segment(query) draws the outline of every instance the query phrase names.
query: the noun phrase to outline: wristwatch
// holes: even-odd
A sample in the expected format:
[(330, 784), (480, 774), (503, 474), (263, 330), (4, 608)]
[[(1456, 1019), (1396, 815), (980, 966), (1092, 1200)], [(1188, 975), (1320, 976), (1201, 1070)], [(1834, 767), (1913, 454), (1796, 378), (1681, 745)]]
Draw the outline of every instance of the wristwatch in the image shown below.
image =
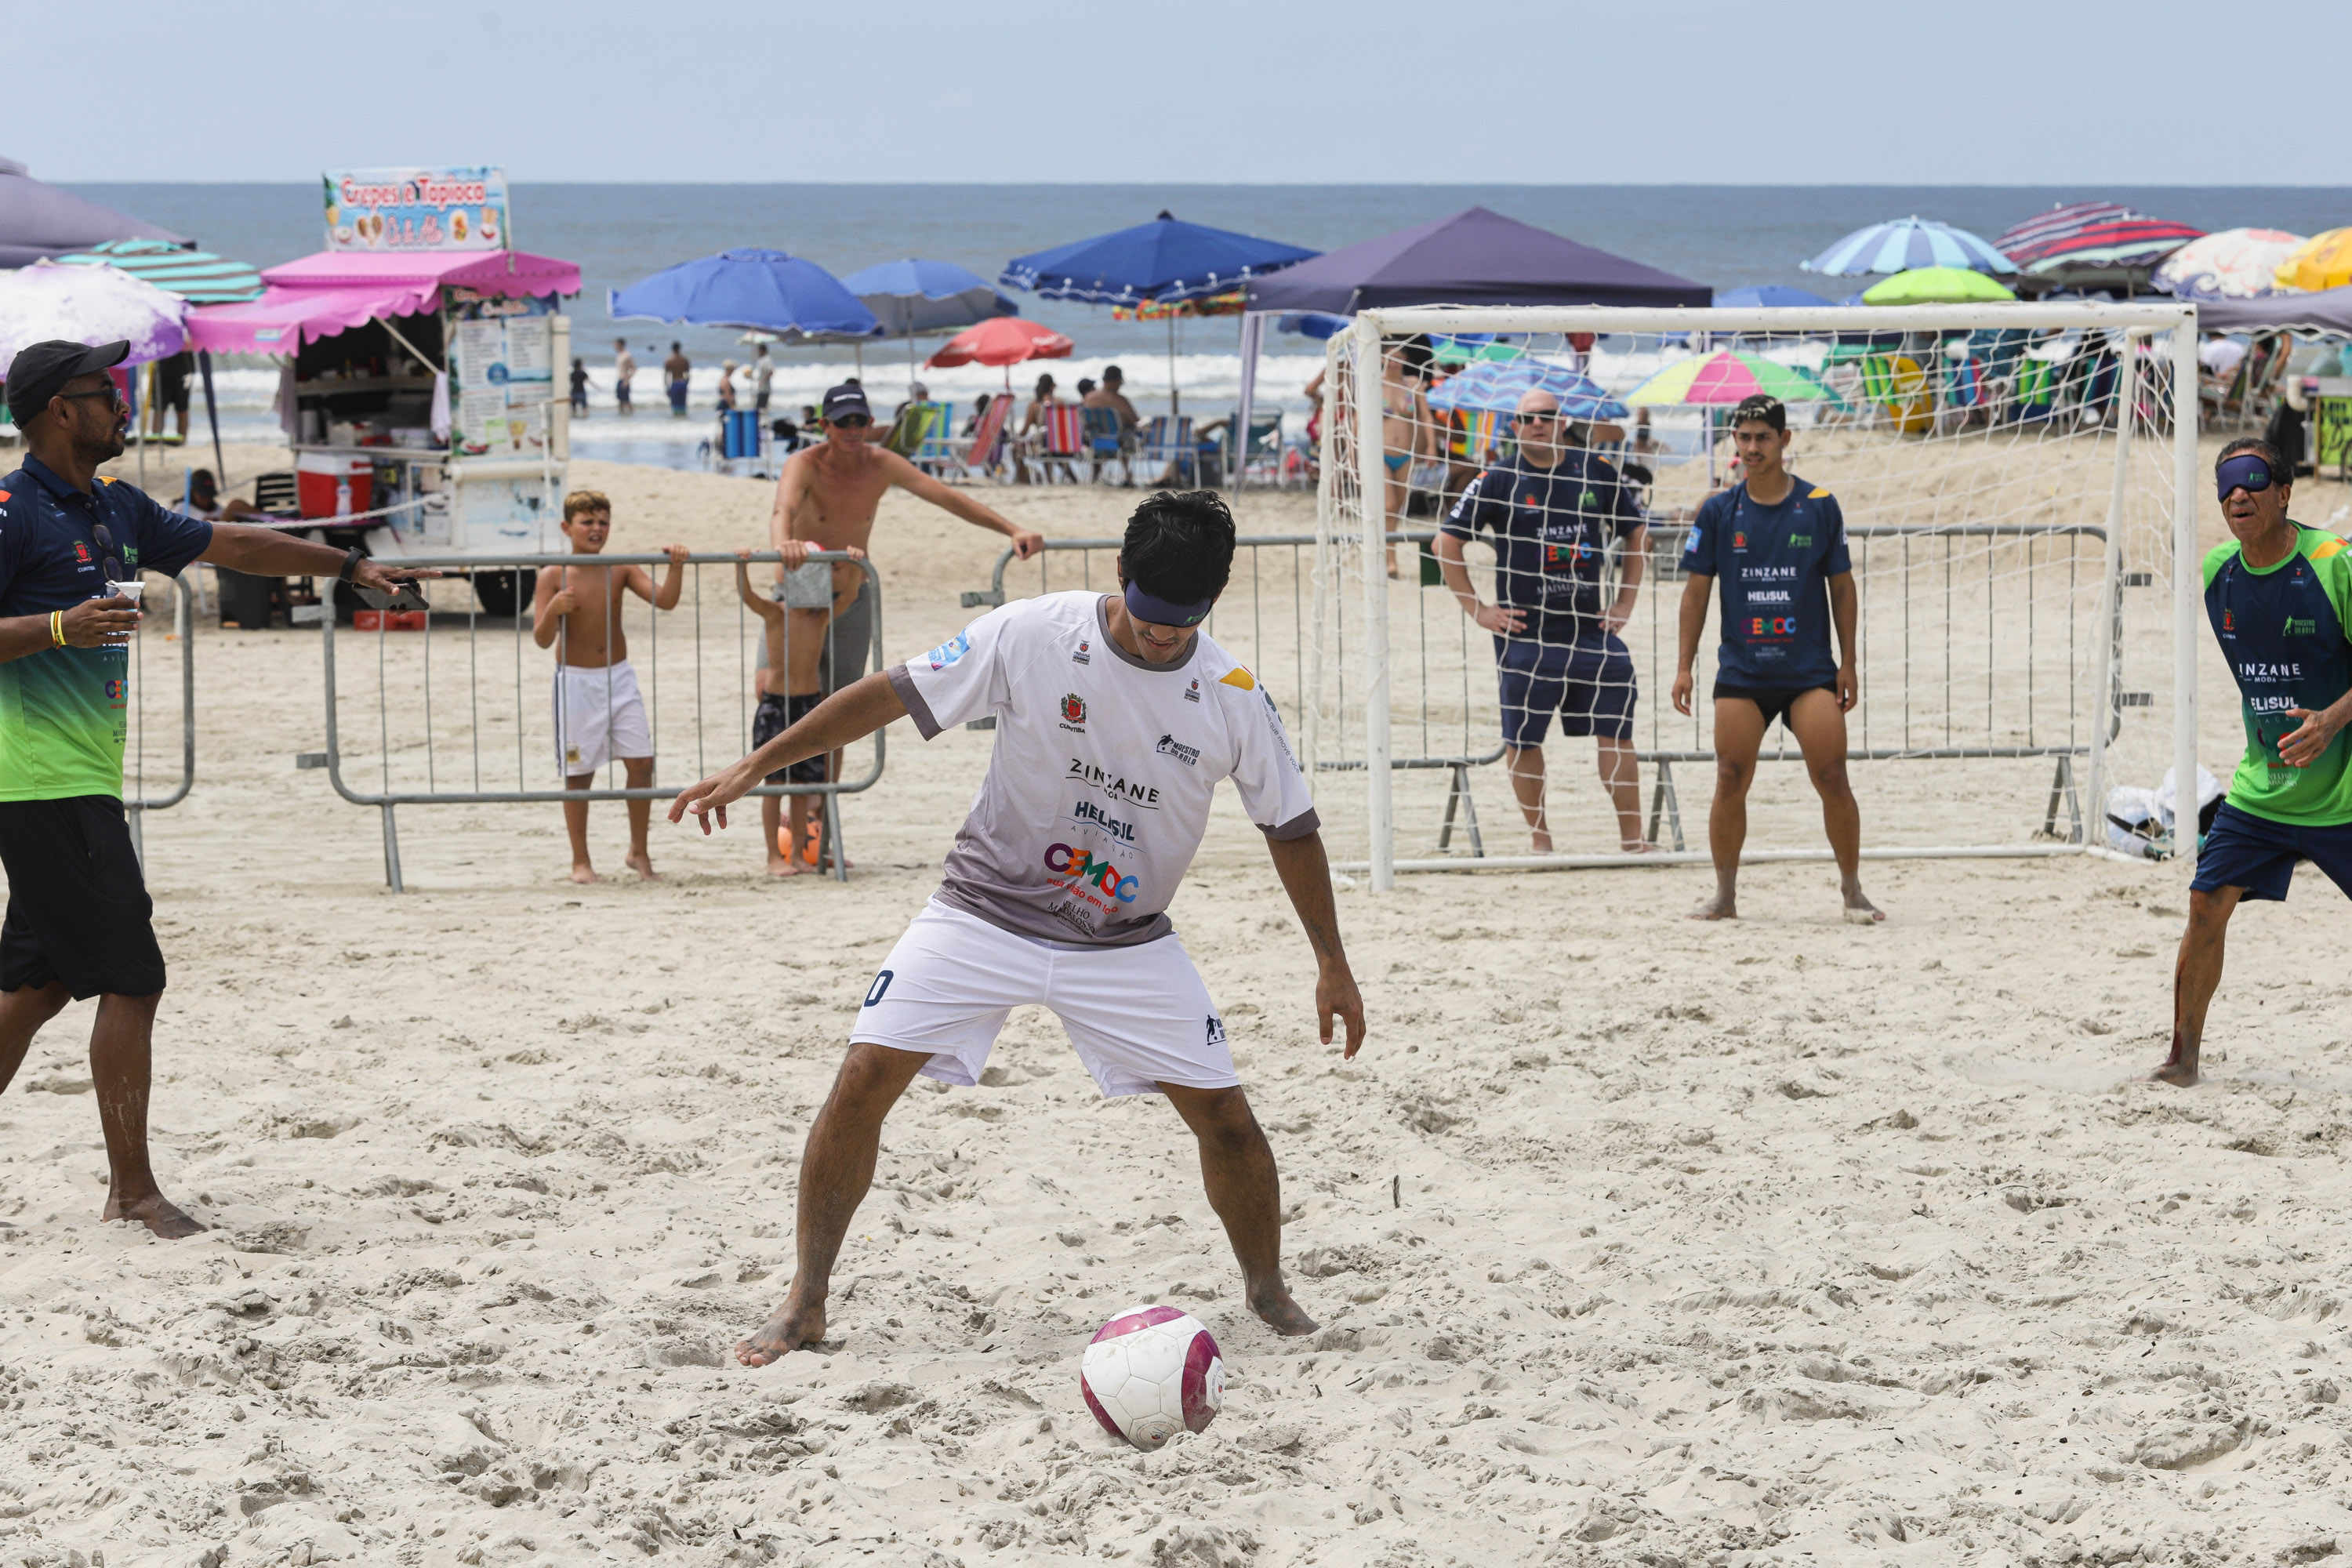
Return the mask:
[(340, 583), (350, 584), (360, 563), (367, 558), (365, 552), (355, 545), (349, 550), (336, 578)]

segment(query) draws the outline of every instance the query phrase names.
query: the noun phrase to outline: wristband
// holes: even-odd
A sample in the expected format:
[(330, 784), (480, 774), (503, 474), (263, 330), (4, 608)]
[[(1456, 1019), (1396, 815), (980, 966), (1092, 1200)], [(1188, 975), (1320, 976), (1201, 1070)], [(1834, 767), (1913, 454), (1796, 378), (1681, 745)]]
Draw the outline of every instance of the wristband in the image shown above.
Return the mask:
[(50, 615), (50, 628), (54, 647), (67, 647), (67, 641), (62, 626), (63, 610), (53, 610)]
[(348, 552), (337, 576), (337, 581), (345, 584), (351, 583), (361, 562), (367, 558), (365, 552), (354, 545)]

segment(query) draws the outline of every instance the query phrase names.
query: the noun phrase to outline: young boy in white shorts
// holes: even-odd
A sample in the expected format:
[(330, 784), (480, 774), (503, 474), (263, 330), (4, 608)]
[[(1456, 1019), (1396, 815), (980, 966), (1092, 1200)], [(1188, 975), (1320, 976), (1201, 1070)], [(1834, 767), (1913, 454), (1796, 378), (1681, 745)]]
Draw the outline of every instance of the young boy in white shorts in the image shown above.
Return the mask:
[[(534, 640), (557, 651), (552, 701), (558, 764), (567, 789), (584, 792), (593, 786), (596, 772), (616, 757), (624, 763), (628, 788), (650, 788), (654, 774), (654, 749), (649, 724), (627, 650), (619, 602), (625, 588), (664, 611), (674, 608), (681, 594), (687, 546), (666, 546), (669, 562), (658, 590), (644, 566), (552, 566), (541, 568), (535, 589)], [(602, 492), (581, 490), (567, 495), (561, 526), (575, 554), (592, 556), (603, 552), (612, 524), (610, 501)], [(577, 883), (596, 881), (587, 845), (587, 801), (584, 797), (563, 805), (572, 862), (570, 878)], [(653, 879), (647, 839), (650, 800), (626, 801), (632, 844), (625, 863), (644, 879)]]
[(1081, 1061), (1106, 1095), (1164, 1094), (1196, 1136), (1206, 1192), (1242, 1266), (1247, 1305), (1277, 1334), (1307, 1334), (1317, 1327), (1283, 1283), (1278, 1170), (1235, 1075), (1223, 1022), (1164, 911), (1202, 839), (1215, 782), (1230, 778), (1264, 839), (1318, 963), (1315, 1003), (1324, 1041), (1344, 1018), (1349, 1058), (1363, 1039), (1362, 1005), (1339, 939), (1328, 870), (1308, 789), (1272, 701), (1253, 675), (1197, 629), (1226, 584), (1235, 542), (1231, 515), (1213, 491), (1152, 495), (1128, 524), (1115, 593), (1055, 593), (994, 609), (940, 648), (844, 688), (747, 758), (679, 795), (669, 816), (718, 814), (774, 770), (849, 743), (907, 714), (927, 739), (985, 713), (997, 721), (987, 779), (946, 858), (942, 884), (869, 982), (845, 1060), (805, 1145), (798, 1194), (797, 1268), (787, 1299), (768, 1323), (736, 1348), (743, 1363), (761, 1366), (824, 1338), (830, 1270), (873, 1173), (882, 1119), (918, 1073), (954, 1085), (974, 1085), (1011, 1007), (1040, 1004), (1056, 1012)]

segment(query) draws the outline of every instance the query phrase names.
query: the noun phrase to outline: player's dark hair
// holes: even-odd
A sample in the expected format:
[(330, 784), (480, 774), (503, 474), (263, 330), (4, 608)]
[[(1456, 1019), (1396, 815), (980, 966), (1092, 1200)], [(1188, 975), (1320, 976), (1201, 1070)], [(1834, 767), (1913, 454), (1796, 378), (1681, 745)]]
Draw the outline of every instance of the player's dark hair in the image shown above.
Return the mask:
[(1132, 514), (1125, 531), (1119, 561), (1123, 578), (1151, 596), (1180, 605), (1217, 598), (1227, 584), (1235, 542), (1235, 523), (1226, 505), (1214, 490), (1158, 491), (1142, 502)]
[(2234, 456), (2251, 454), (2261, 458), (2270, 468), (2273, 484), (2287, 485), (2292, 483), (2293, 472), (2276, 448), (2263, 438), (2245, 437), (2232, 440), (2222, 447), (2216, 459), (2217, 472), (2220, 463)]
[(1730, 422), (1731, 427), (1736, 428), (1739, 424), (1752, 420), (1762, 421), (1777, 433), (1785, 433), (1788, 427), (1785, 406), (1780, 399), (1759, 392), (1745, 398), (1734, 408)]

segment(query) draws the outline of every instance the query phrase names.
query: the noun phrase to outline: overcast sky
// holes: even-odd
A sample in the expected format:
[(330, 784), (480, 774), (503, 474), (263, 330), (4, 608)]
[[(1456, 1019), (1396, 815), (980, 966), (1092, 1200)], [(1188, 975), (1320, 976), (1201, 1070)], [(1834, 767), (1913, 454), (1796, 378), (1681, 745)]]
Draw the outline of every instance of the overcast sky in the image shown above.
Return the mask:
[(2340, 97), (2352, 10), (2343, 0), (2268, 0), (2244, 29), (2210, 0), (1911, 5), (1903, 0), (1199, 0), (1184, 5), (1085, 5), (1045, 0), (765, 0), (376, 1), (364, 5), (116, 0), (114, 4), (10, 6), (11, 86), (0, 151), (55, 181), (308, 180), (328, 166), (496, 163), (518, 181), (1607, 183), (2344, 184)]

